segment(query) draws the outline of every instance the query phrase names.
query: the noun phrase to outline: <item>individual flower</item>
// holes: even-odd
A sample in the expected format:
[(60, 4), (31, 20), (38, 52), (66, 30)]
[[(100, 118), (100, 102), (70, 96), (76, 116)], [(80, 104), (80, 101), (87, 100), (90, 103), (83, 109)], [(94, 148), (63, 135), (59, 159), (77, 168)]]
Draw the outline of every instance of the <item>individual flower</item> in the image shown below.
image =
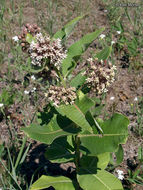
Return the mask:
[(18, 42), (19, 40), (18, 36), (15, 36), (11, 38), (15, 41), (13, 42)]
[(53, 102), (53, 105), (57, 107), (61, 104), (70, 105), (68, 104), (73, 104), (76, 98), (77, 98), (76, 93), (76, 89), (73, 87), (66, 88), (62, 86), (52, 86), (52, 84), (49, 88), (48, 93), (45, 94), (45, 95), (48, 99), (48, 100)]
[(103, 60), (101, 58), (100, 62), (103, 63)]
[(26, 95), (30, 94), (29, 93), (29, 91), (25, 90), (24, 93)]
[(34, 75), (32, 75), (31, 78), (33, 80), (35, 80), (36, 79)]
[(62, 47), (61, 40), (59, 39), (55, 39), (51, 40), (49, 36), (44, 36), (40, 33), (38, 33), (35, 37), (37, 41), (38, 42), (32, 42), (30, 45), (29, 51), (32, 61), (31, 63), (36, 66), (42, 66), (42, 63), (43, 65), (45, 59), (48, 59), (50, 64), (50, 65), (55, 67), (59, 70), (60, 69), (62, 60), (66, 58), (67, 54), (66, 55), (67, 51)]
[(86, 70), (82, 75), (85, 75), (87, 77), (86, 80), (87, 87), (91, 89), (91, 90), (97, 94), (102, 94), (103, 92), (107, 92), (108, 90), (107, 88), (114, 82), (115, 78), (115, 74), (116, 66), (112, 65), (112, 63), (111, 62), (107, 63), (101, 63), (101, 60), (99, 63), (98, 59), (93, 60), (92, 58), (91, 58), (87, 60), (89, 64), (89, 66)]
[(121, 170), (117, 170), (118, 177), (117, 175), (118, 179), (123, 180), (124, 178), (124, 174), (123, 176), (124, 172)]
[(117, 34), (121, 34), (121, 31), (117, 31)]
[(115, 44), (115, 41), (111, 41), (111, 45)]
[(0, 103), (0, 108), (4, 106), (4, 104), (2, 103)]
[(34, 87), (31, 91), (32, 93), (36, 91), (36, 87)]
[(113, 96), (109, 98), (111, 99), (110, 100), (112, 101), (116, 98)]
[(135, 96), (134, 101), (138, 101), (138, 98), (136, 97)]
[(99, 36), (101, 39), (105, 38), (105, 36), (106, 35), (102, 34)]

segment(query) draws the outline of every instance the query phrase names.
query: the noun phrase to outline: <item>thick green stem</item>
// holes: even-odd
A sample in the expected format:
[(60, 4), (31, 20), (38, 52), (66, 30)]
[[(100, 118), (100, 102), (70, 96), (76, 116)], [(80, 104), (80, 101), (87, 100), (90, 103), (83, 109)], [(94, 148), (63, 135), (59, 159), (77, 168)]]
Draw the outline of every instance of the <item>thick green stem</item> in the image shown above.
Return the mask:
[(76, 172), (75, 186), (76, 190), (80, 190), (81, 189), (77, 179), (77, 174), (79, 173), (80, 161), (80, 148), (79, 150), (80, 144), (80, 139), (77, 134), (75, 137), (75, 158)]
[(78, 135), (76, 135), (75, 140), (75, 162), (77, 174), (79, 172), (80, 160), (80, 152), (79, 148), (80, 144), (80, 137), (79, 139)]
[(66, 82), (63, 77), (62, 75), (57, 68), (54, 67), (54, 68), (60, 79), (64, 87), (66, 88)]

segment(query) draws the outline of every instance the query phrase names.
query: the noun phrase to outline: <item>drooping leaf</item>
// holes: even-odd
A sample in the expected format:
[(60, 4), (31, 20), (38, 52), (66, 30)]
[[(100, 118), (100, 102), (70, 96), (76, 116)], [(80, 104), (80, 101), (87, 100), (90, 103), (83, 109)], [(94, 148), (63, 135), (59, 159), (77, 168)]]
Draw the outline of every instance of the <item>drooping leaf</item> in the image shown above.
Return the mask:
[(83, 18), (83, 16), (78, 16), (80, 17), (77, 17), (72, 20), (68, 23), (60, 30), (55, 33), (53, 37), (53, 38), (57, 39), (58, 38), (62, 40), (66, 40), (71, 33), (73, 29), (78, 22), (79, 20)]
[(41, 176), (31, 187), (30, 190), (40, 190), (45, 189), (52, 186), (53, 187), (57, 190), (75, 190), (75, 189), (72, 182), (69, 178), (65, 177), (61, 176), (63, 177), (56, 177), (46, 176), (45, 175)]
[(119, 144), (121, 144), (125, 143), (128, 135), (128, 127), (129, 121), (125, 116), (116, 113), (116, 114), (113, 115), (112, 118), (100, 124), (103, 131), (103, 135), (95, 134), (79, 134), (78, 136), (80, 137), (81, 145), (82, 146), (86, 148), (90, 153), (91, 154), (97, 155), (106, 152), (113, 152), (117, 150)]
[(56, 139), (55, 139), (52, 144), (47, 147), (45, 155), (47, 159), (53, 162), (60, 163), (61, 163), (73, 160), (74, 156), (74, 154), (71, 154), (72, 148), (68, 142), (67, 141), (67, 137), (61, 137)]
[(98, 170), (96, 174), (93, 174), (92, 171), (83, 168), (83, 170), (81, 170), (79, 175), (77, 176), (79, 184), (80, 184), (81, 188), (83, 188), (85, 190), (92, 190), (90, 189), (99, 190), (99, 189), (106, 190), (123, 190), (122, 184), (121, 183), (115, 176), (104, 170)]
[(94, 32), (87, 34), (84, 36), (79, 40), (73, 44), (68, 48), (67, 58), (63, 60), (62, 65), (62, 72), (64, 77), (66, 77), (72, 68), (75, 67), (75, 61), (74, 63), (75, 59), (77, 62), (78, 60), (82, 54), (86, 51), (89, 46), (101, 33), (104, 29), (105, 28), (102, 28)]
[(92, 129), (88, 122), (87, 121), (84, 114), (83, 113), (80, 109), (76, 104), (72, 105), (62, 105), (58, 108), (55, 109), (62, 115), (65, 116), (75, 123), (76, 125), (81, 127), (82, 131), (88, 131), (92, 133)]
[(107, 46), (109, 47), (105, 47), (103, 50), (96, 54), (96, 57), (100, 60), (106, 60), (110, 55), (112, 51), (112, 46)]
[(26, 127), (21, 129), (27, 134), (27, 135), (33, 139), (47, 144), (51, 144), (54, 140), (55, 139), (61, 136), (63, 136), (75, 134), (79, 132), (80, 130), (80, 129), (74, 126), (72, 122), (67, 119), (67, 118), (56, 115), (54, 115), (50, 122), (46, 125), (40, 126), (42, 125), (36, 124), (31, 124), (30, 127)]

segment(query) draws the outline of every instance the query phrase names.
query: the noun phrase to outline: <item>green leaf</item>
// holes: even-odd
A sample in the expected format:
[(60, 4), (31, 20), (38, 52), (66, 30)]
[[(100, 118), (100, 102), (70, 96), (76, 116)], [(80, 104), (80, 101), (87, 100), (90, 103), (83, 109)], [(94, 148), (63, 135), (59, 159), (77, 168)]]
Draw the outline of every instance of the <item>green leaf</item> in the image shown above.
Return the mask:
[[(89, 190), (93, 189), (94, 186), (94, 190), (100, 190), (98, 189), (105, 190), (123, 190), (123, 188), (121, 182), (113, 175), (106, 171), (102, 170), (98, 171), (97, 174), (93, 174), (90, 170), (86, 169), (83, 168), (83, 171), (80, 173), (81, 174), (77, 176), (79, 184), (80, 184), (81, 188), (83, 188), (85, 190)], [(87, 174), (84, 174), (85, 173)]]
[(83, 155), (80, 161), (80, 164), (81, 168), (86, 168), (88, 170), (92, 171), (93, 173), (96, 172), (97, 174), (97, 169), (105, 169), (107, 166), (110, 160), (110, 153), (102, 153), (104, 154), (100, 154), (96, 156), (89, 156)]
[(29, 44), (33, 41), (36, 42), (36, 40), (29, 32), (26, 36), (26, 40)]
[(115, 152), (116, 158), (116, 165), (118, 165), (122, 163), (124, 156), (124, 152), (121, 144), (120, 144), (117, 151)]
[(92, 115), (90, 111), (89, 110), (86, 114), (86, 118), (90, 125), (92, 126), (94, 134), (100, 133), (98, 134), (103, 134), (103, 131), (99, 123), (99, 122), (96, 121), (96, 120)]
[(71, 135), (74, 134), (78, 133), (80, 130), (79, 128), (75, 127), (71, 121), (64, 117), (62, 117), (58, 115), (54, 115), (50, 122), (46, 125), (40, 126), (42, 125), (36, 124), (31, 124), (30, 127), (22, 128), (22, 129), (27, 135), (33, 139), (47, 144), (51, 144), (54, 140), (55, 139), (61, 136)]
[(56, 177), (46, 176), (45, 175), (41, 176), (31, 187), (30, 190), (41, 190), (47, 188), (51, 186), (55, 188), (57, 190), (75, 190), (75, 189), (72, 182), (69, 178), (65, 177)]
[(72, 147), (71, 147), (67, 141), (67, 137), (62, 137), (55, 139), (51, 145), (50, 144), (46, 150), (46, 151), (45, 155), (47, 159), (53, 162), (60, 163), (61, 163), (73, 160), (74, 158), (74, 154), (71, 154)]
[(60, 30), (55, 33), (53, 37), (54, 38), (56, 39), (59, 38), (62, 40), (64, 39), (65, 41), (71, 33), (73, 29), (78, 22), (79, 20), (83, 18), (83, 16), (78, 16), (80, 17), (77, 17), (72, 20), (68, 23)]
[(103, 131), (103, 135), (97, 134), (79, 134), (78, 136), (80, 137), (81, 145), (87, 149), (88, 149), (89, 153), (92, 154), (97, 155), (106, 152), (113, 152), (117, 150), (119, 144), (125, 143), (127, 139), (128, 133), (128, 127), (129, 121), (125, 116), (116, 113), (116, 114), (113, 115), (112, 118), (100, 124)]
[(74, 104), (75, 105), (62, 105), (58, 108), (55, 109), (62, 115), (65, 116), (75, 123), (77, 125), (81, 127), (82, 129), (82, 131), (87, 131), (92, 132), (92, 128), (91, 127), (87, 121), (84, 114), (83, 113), (78, 106)]
[(107, 46), (109, 47), (106, 47), (101, 51), (98, 53), (97, 53), (95, 57), (96, 57), (100, 60), (106, 60), (110, 55), (112, 51), (112, 46)]
[(62, 65), (62, 72), (64, 77), (67, 76), (70, 71), (74, 66), (75, 68), (75, 64), (72, 64), (79, 59), (82, 54), (86, 51), (89, 46), (101, 33), (104, 29), (105, 28), (102, 28), (92, 33), (87, 34), (84, 36), (78, 41), (71, 45), (68, 49), (67, 58), (63, 60)]
[(87, 76), (82, 76), (83, 71), (81, 72), (72, 79), (70, 83), (70, 86), (77, 88), (78, 88), (84, 84), (86, 77)]
[(75, 101), (76, 107), (77, 105), (79, 109), (85, 114), (86, 114), (86, 113), (91, 107), (95, 105), (95, 102), (91, 99), (87, 97), (88, 96), (83, 93), (81, 92), (83, 91), (78, 91), (78, 98), (76, 102)]

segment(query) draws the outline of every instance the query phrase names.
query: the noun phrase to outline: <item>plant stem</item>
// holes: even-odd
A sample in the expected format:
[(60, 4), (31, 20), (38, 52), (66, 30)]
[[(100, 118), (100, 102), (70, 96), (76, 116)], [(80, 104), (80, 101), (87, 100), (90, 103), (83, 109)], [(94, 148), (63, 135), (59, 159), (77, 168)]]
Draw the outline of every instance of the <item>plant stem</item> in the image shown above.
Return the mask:
[(79, 172), (80, 160), (80, 152), (79, 148), (80, 144), (80, 138), (78, 136), (77, 134), (75, 137), (75, 162), (77, 174)]
[(64, 87), (66, 88), (66, 83), (62, 75), (56, 67), (54, 67), (54, 68), (60, 79)]
[(80, 144), (80, 139), (77, 134), (75, 137), (75, 159), (76, 171), (75, 186), (76, 190), (80, 190), (81, 189), (77, 179), (77, 174), (79, 173), (80, 161), (80, 152), (79, 148)]

